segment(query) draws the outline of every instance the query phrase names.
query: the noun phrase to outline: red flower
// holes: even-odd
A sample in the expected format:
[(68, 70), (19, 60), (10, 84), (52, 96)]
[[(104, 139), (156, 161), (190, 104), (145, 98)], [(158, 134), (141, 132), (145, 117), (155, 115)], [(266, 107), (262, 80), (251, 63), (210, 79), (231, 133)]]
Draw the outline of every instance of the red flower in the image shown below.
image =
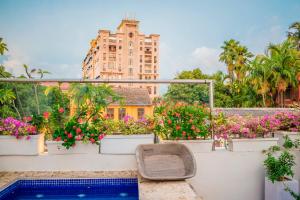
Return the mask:
[(82, 117), (81, 119), (80, 117), (78, 120), (78, 123), (82, 123), (83, 121)]
[(188, 140), (191, 140), (191, 136), (188, 136)]
[(192, 124), (191, 130), (195, 130), (195, 126), (193, 125)]
[(180, 117), (180, 113), (177, 113), (176, 111), (175, 115), (176, 117)]
[(168, 124), (171, 124), (172, 122), (172, 120), (168, 120)]
[(178, 124), (176, 127), (176, 130), (180, 130), (181, 128)]
[(192, 123), (193, 121), (193, 119), (191, 119), (190, 118), (189, 123)]
[(82, 136), (80, 135), (78, 135), (74, 138), (78, 141), (80, 141), (82, 138)]
[(98, 138), (100, 140), (102, 140), (104, 138), (105, 134), (100, 134)]
[(70, 132), (67, 136), (68, 138), (72, 138), (73, 136)]
[(186, 136), (186, 132), (184, 130), (182, 133), (182, 136)]
[(91, 137), (94, 137), (94, 134), (91, 134)]
[(68, 132), (66, 131), (63, 132), (65, 133), (63, 134), (68, 135)]
[(61, 107), (58, 109), (59, 113), (64, 113), (64, 108)]
[(73, 126), (74, 131), (77, 127), (75, 126)]
[(50, 115), (50, 113), (48, 112), (44, 112), (43, 115), (44, 119), (48, 120), (48, 119)]
[(54, 140), (57, 141), (61, 141), (61, 137), (58, 137)]
[(64, 142), (67, 142), (67, 139), (64, 139)]
[(76, 129), (76, 134), (79, 134), (83, 131), (79, 128)]
[(95, 139), (92, 138), (88, 139), (92, 142), (90, 143), (95, 143)]

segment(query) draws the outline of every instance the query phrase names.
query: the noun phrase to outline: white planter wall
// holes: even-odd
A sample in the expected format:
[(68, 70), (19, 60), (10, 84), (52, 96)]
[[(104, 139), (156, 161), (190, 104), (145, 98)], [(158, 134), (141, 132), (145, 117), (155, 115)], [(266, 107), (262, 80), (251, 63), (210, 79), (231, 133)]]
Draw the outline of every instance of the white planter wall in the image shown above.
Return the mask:
[(17, 140), (15, 136), (0, 135), (0, 155), (39, 155), (39, 154), (44, 152), (44, 136), (43, 134), (40, 134), (36, 135), (32, 135), (30, 136), (31, 138), (27, 140), (26, 137), (23, 137)]
[(160, 140), (160, 143), (180, 143), (185, 145), (194, 153), (200, 153), (207, 152), (211, 152), (213, 148), (213, 140)]
[(287, 186), (293, 191), (297, 194), (299, 193), (299, 188), (298, 190), (299, 185), (298, 180), (293, 180), (281, 182), (275, 182), (273, 183), (266, 178), (265, 179), (265, 200), (294, 200), (294, 199), (287, 190), (286, 192), (285, 189), (285, 185)]
[(154, 134), (144, 134), (142, 135), (108, 135), (103, 138), (100, 143), (100, 153), (103, 154), (135, 154), (135, 151), (138, 145), (145, 144), (153, 144), (154, 142)]
[(253, 152), (257, 151), (260, 152), (264, 150), (266, 150), (270, 147), (278, 144), (278, 138), (262, 138), (246, 139), (242, 138), (244, 139), (229, 139), (228, 142), (228, 148), (230, 151), (243, 152)]
[(73, 147), (68, 148), (70, 149), (66, 149), (66, 147), (62, 146), (63, 141), (46, 141), (47, 148), (48, 150), (48, 154), (52, 155), (67, 154), (98, 154), (99, 152), (99, 145), (90, 143), (91, 142), (85, 143), (84, 143), (81, 141), (76, 141), (76, 145)]
[(279, 138), (278, 144), (281, 146), (283, 145), (285, 140), (284, 141), (284, 136), (287, 135), (288, 135), (291, 140), (294, 141), (297, 139), (300, 139), (300, 132), (296, 132), (282, 131), (276, 131), (274, 134), (275, 137)]

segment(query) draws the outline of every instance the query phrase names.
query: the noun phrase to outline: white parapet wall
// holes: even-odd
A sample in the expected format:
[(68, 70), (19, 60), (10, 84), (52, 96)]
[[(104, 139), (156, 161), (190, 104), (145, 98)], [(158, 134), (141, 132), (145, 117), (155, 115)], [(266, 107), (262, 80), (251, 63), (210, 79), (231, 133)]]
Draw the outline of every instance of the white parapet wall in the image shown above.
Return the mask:
[[(204, 200), (264, 200), (264, 180), (265, 174), (263, 165), (264, 155), (259, 152), (232, 152), (224, 150), (211, 151), (213, 152), (198, 153), (194, 154), (197, 162), (197, 172), (196, 176), (188, 181), (199, 196), (203, 197)], [(52, 155), (44, 154), (37, 156), (0, 156), (0, 171), (113, 171), (136, 170), (136, 163), (134, 155), (105, 155), (81, 154), (59, 155)], [(295, 169), (295, 179), (300, 180), (300, 150), (296, 154), (297, 167)]]

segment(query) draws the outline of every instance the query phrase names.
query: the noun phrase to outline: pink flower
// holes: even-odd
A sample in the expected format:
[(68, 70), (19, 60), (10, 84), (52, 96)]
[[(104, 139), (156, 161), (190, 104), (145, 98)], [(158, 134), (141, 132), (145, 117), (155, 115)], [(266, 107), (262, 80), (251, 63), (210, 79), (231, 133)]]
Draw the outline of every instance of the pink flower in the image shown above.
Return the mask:
[(70, 132), (67, 136), (68, 138), (72, 138), (73, 136)]
[(61, 107), (58, 109), (59, 113), (64, 113), (64, 108)]
[(30, 140), (31, 138), (32, 137), (28, 135), (26, 138), (26, 140)]
[(75, 138), (76, 141), (79, 141), (83, 138), (82, 137), (81, 135), (77, 135)]
[(43, 115), (44, 119), (48, 120), (47, 119), (49, 118), (50, 114), (49, 112), (44, 112)]
[(76, 134), (79, 134), (83, 131), (79, 128), (76, 129)]
[(90, 143), (95, 143), (95, 139), (93, 138), (88, 139), (92, 142)]

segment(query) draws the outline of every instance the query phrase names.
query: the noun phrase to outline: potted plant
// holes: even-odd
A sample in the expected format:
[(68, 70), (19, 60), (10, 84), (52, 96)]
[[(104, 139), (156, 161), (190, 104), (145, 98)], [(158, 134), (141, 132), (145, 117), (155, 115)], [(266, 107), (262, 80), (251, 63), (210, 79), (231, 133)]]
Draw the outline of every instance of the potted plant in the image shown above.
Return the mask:
[(31, 117), (25, 117), (26, 120), (24, 121), (19, 120), (12, 117), (8, 117), (0, 120), (0, 155), (38, 155), (44, 151), (44, 135), (37, 132), (37, 128), (26, 121), (31, 121)]
[(59, 128), (55, 130), (52, 136), (52, 141), (48, 141), (46, 142), (49, 154), (99, 154), (99, 142), (104, 136), (104, 134), (92, 124), (86, 121), (84, 123), (81, 118), (77, 119), (78, 118), (73, 117), (65, 124), (64, 128)]
[(212, 151), (213, 145), (213, 141), (210, 134), (210, 114), (208, 108), (204, 105), (200, 105), (196, 103), (193, 105), (189, 105), (185, 103), (181, 103), (179, 102), (175, 104), (162, 102), (160, 105), (155, 108), (155, 126), (154, 128), (157, 134), (160, 138), (160, 143), (180, 143), (184, 144), (194, 153), (207, 152)]
[(228, 149), (231, 151), (261, 151), (270, 147), (277, 144), (278, 138), (272, 138), (272, 132), (278, 128), (279, 124), (279, 120), (278, 120), (272, 116), (266, 115), (261, 118), (257, 117), (244, 117), (236, 115), (228, 117), (227, 121), (223, 128), (225, 133), (229, 139), (228, 140)]
[[(72, 84), (68, 91), (68, 95), (71, 100), (70, 102), (66, 101), (64, 95), (59, 89), (55, 88), (51, 90), (53, 96), (54, 106), (51, 113), (46, 113), (45, 117), (47, 118), (51, 136), (46, 143), (47, 143), (48, 151), (49, 154), (59, 154), (90, 153), (94, 154), (99, 153), (99, 142), (104, 136), (103, 130), (101, 124), (102, 119), (101, 114), (103, 110), (109, 103), (120, 100), (120, 97), (115, 94), (110, 86), (105, 85), (81, 84)], [(70, 105), (70, 114), (66, 116), (65, 109)], [(63, 105), (62, 102), (66, 102)], [(61, 105), (65, 107), (60, 107)], [(55, 100), (59, 99), (59, 101)]]
[(300, 113), (286, 112), (279, 112), (275, 114), (275, 119), (276, 117), (279, 121), (280, 119), (280, 125), (279, 130), (275, 131), (274, 135), (279, 138), (279, 142), (278, 140), (279, 145), (283, 145), (284, 141), (284, 136), (288, 135), (291, 140), (295, 141), (296, 139), (300, 139)]
[(101, 139), (100, 149), (100, 153), (105, 154), (135, 154), (135, 151), (138, 145), (143, 144), (154, 144), (154, 134), (150, 132), (149, 125), (149, 121), (143, 118), (138, 120), (134, 120), (131, 116), (126, 115), (122, 120), (116, 121), (107, 119), (102, 126), (106, 128), (106, 134), (102, 141)]
[(299, 148), (300, 144), (300, 140), (292, 141), (287, 135), (284, 142), (283, 147), (275, 146), (270, 147), (267, 151), (263, 151), (267, 156), (264, 162), (265, 170), (266, 168), (265, 189), (265, 200), (291, 200), (295, 199), (296, 200), (300, 199), (299, 190), (299, 184), (298, 180), (292, 179), (294, 175), (293, 168), (295, 165), (295, 156), (290, 151), (294, 149)]

